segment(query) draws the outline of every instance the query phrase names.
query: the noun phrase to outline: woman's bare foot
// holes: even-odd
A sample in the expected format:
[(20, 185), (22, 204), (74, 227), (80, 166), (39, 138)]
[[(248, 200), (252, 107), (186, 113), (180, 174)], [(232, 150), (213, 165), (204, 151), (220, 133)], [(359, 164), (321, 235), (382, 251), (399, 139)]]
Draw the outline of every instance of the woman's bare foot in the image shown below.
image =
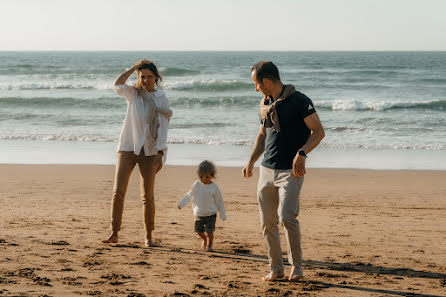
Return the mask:
[(103, 240), (102, 239), (102, 243), (118, 243), (118, 236), (119, 235), (115, 234), (112, 233), (107, 239)]
[(297, 268), (294, 266), (292, 266), (291, 272), (289, 277), (288, 280), (291, 281), (298, 281), (303, 279), (303, 277), (302, 270)]
[(145, 242), (145, 246), (148, 247), (156, 247), (159, 246), (155, 244), (152, 240), (153, 239), (146, 239)]
[(265, 281), (274, 281), (276, 280), (284, 277), (284, 275), (285, 274), (281, 273), (270, 272), (269, 274), (264, 277), (262, 277), (262, 280)]
[(146, 230), (145, 239), (145, 246), (148, 247), (157, 247), (158, 245), (153, 242), (152, 237), (152, 230)]

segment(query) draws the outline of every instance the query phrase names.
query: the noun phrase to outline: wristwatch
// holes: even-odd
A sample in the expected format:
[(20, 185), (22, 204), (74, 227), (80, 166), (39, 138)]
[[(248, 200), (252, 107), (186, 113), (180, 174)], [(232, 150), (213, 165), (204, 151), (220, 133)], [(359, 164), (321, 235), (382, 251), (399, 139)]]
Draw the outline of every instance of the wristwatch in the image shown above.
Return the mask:
[(306, 159), (307, 157), (307, 156), (304, 150), (299, 150), (298, 154), (301, 156), (305, 157)]
[(162, 154), (160, 155), (164, 156), (164, 153), (161, 149), (160, 151), (159, 149), (158, 154)]

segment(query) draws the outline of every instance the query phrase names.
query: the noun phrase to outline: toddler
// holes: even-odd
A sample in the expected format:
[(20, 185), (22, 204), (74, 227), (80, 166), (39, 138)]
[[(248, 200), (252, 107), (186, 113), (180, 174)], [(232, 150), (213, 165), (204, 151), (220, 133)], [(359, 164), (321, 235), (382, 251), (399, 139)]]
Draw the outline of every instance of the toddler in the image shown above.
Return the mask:
[(187, 205), (191, 200), (195, 219), (195, 224), (194, 231), (200, 236), (203, 241), (201, 246), (208, 251), (212, 251), (217, 210), (220, 212), (220, 218), (224, 220), (226, 219), (225, 209), (223, 199), (217, 184), (212, 181), (215, 177), (216, 173), (215, 165), (211, 162), (206, 160), (200, 163), (197, 172), (199, 179), (193, 183), (191, 190), (182, 198), (178, 205), (180, 209)]

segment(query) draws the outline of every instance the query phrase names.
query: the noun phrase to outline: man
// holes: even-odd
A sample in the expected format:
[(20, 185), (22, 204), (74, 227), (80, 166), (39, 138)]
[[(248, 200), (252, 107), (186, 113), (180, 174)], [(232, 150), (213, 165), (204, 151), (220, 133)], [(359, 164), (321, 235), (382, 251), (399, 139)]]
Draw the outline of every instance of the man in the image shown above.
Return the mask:
[(271, 61), (264, 61), (256, 64), (252, 67), (252, 78), (256, 91), (261, 91), (265, 97), (261, 100), (260, 109), (261, 125), (248, 164), (244, 167), (242, 172), (244, 177), (251, 177), (254, 164), (264, 152), (264, 158), (261, 165), (257, 193), (259, 205), (261, 223), (267, 248), (270, 268), (270, 273), (262, 279), (266, 281), (273, 281), (284, 276), (284, 268), (278, 226), (279, 222), (283, 225), (287, 241), (288, 251), (288, 260), (292, 267), (288, 280), (293, 281), (302, 278), (302, 260), (300, 227), (297, 218), (299, 211), (299, 196), (306, 171), (305, 166), (307, 155), (318, 145), (325, 135), (325, 132), (311, 100), (303, 94), (295, 90), (292, 85), (284, 85), (281, 81), (277, 67)]

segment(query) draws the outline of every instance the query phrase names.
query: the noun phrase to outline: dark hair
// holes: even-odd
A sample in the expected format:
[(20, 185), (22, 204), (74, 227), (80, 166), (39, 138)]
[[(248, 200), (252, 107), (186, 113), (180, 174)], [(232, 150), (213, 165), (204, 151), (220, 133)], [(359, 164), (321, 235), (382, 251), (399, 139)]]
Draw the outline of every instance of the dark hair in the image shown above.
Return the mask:
[(137, 70), (140, 71), (144, 69), (147, 69), (153, 72), (153, 73), (156, 77), (156, 85), (159, 86), (162, 81), (163, 80), (161, 75), (160, 75), (156, 66), (154, 63), (148, 60), (145, 63), (140, 66), (139, 66)]
[(216, 169), (215, 165), (211, 162), (207, 160), (203, 160), (199, 165), (197, 170), (197, 174), (209, 174), (213, 177), (215, 177), (216, 173)]
[(251, 69), (251, 71), (255, 71), (256, 80), (261, 84), (263, 84), (263, 79), (266, 78), (274, 82), (279, 81), (280, 81), (279, 71), (275, 64), (273, 62), (269, 61), (263, 61), (256, 63)]

